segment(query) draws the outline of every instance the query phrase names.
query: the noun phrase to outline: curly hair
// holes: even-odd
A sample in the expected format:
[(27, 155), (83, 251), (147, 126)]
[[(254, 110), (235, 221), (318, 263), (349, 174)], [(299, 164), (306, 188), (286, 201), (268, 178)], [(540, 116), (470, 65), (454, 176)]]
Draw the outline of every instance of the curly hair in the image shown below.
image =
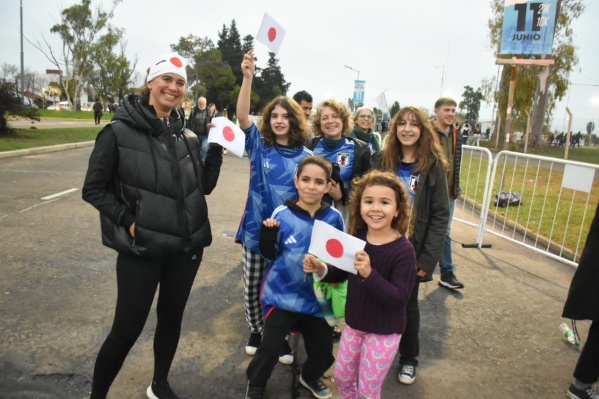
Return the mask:
[(410, 205), (408, 193), (394, 173), (373, 170), (360, 177), (355, 178), (352, 182), (353, 192), (350, 199), (350, 211), (349, 234), (355, 234), (368, 228), (367, 225), (363, 219), (361, 213), (361, 202), (364, 191), (367, 187), (376, 186), (382, 186), (391, 188), (395, 193), (398, 215), (392, 222), (392, 228), (396, 230), (402, 235), (406, 235), (410, 218)]
[(416, 122), (420, 127), (420, 136), (416, 144), (418, 164), (413, 173), (419, 173), (425, 169), (431, 157), (435, 158), (442, 166), (446, 171), (448, 167), (448, 162), (445, 158), (440, 142), (429, 119), (421, 109), (411, 106), (405, 106), (394, 117), (389, 126), (389, 131), (385, 147), (382, 152), (381, 165), (381, 169), (394, 171), (396, 167), (400, 162), (403, 156), (402, 149), (402, 145), (397, 136), (397, 128), (402, 119), (406, 118)]
[(259, 128), (267, 145), (274, 146), (276, 142), (276, 136), (271, 126), (270, 121), (273, 110), (278, 105), (287, 111), (289, 123), (289, 141), (288, 146), (295, 147), (303, 145), (307, 142), (310, 137), (310, 130), (305, 119), (302, 109), (296, 101), (285, 96), (279, 96), (274, 99), (265, 106)]
[(342, 133), (344, 136), (354, 130), (354, 122), (350, 111), (345, 104), (333, 99), (327, 99), (319, 104), (316, 109), (316, 111), (311, 117), (312, 127), (316, 136), (324, 137), (324, 133), (322, 132), (320, 119), (324, 108), (328, 107), (334, 110), (339, 116), (343, 122)]

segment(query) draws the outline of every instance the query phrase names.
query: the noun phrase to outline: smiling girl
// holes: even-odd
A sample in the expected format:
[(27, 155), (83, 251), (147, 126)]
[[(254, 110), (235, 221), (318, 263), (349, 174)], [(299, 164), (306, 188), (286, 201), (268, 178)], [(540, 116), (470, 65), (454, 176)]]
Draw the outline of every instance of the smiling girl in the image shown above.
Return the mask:
[(374, 170), (354, 181), (354, 191), (351, 201), (351, 218), (349, 232), (367, 243), (364, 248), (356, 253), (354, 264), (357, 274), (353, 274), (321, 262), (311, 254), (304, 257), (304, 272), (315, 273), (321, 281), (331, 282), (348, 281), (346, 308), (346, 326), (343, 331), (337, 355), (334, 376), (340, 398), (349, 399), (368, 398), (379, 399), (383, 382), (392, 364), (406, 324), (406, 305), (411, 294), (416, 272), (416, 261), (413, 247), (405, 235), (409, 221), (409, 202), (407, 193), (393, 173)]
[(417, 278), (413, 279), (414, 289), (407, 306), (407, 325), (400, 344), (400, 370), (398, 378), (401, 383), (410, 384), (415, 382), (419, 351), (419, 330), (420, 316), (418, 304), (419, 282), (430, 281), (443, 249), (445, 234), (449, 220), (449, 205), (446, 178), (447, 162), (429, 119), (419, 108), (408, 106), (401, 109), (392, 120), (385, 149), (373, 157), (374, 168), (394, 172), (408, 191), (412, 212), (408, 235), (415, 249), (418, 269)]

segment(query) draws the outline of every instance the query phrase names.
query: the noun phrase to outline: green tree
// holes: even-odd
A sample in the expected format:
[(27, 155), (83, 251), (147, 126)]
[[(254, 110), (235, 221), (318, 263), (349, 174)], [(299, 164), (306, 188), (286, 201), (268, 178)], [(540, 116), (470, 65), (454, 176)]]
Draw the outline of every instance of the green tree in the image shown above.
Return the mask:
[(589, 136), (592, 135), (595, 128), (595, 123), (592, 121), (591, 121), (587, 123), (586, 127), (586, 131)]
[(240, 85), (243, 79), (243, 75), (241, 71), (241, 63), (244, 55), (241, 44), (241, 37), (237, 29), (235, 20), (232, 20), (230, 27), (223, 26), (223, 30), (218, 33), (217, 47), (221, 52), (223, 61), (229, 64), (233, 73), (236, 78), (236, 84)]
[[(512, 128), (522, 130), (526, 125), (526, 111), (532, 108), (531, 127), (529, 147), (533, 147), (541, 142), (541, 137), (545, 130), (545, 126), (550, 124), (556, 103), (564, 97), (569, 83), (569, 74), (578, 61), (573, 40), (572, 22), (580, 16), (585, 8), (582, 0), (562, 0), (559, 14), (556, 23), (553, 48), (554, 65), (549, 67), (531, 66), (518, 66), (515, 83), (516, 87), (513, 106), (513, 117)], [(490, 45), (498, 54), (501, 43), (501, 35), (505, 0), (491, 0), (492, 17), (487, 21), (490, 32)], [(495, 97), (501, 115), (506, 115), (511, 66), (505, 65), (501, 77), (498, 92)], [(501, 126), (505, 128), (505, 121), (503, 116)]]
[(259, 111), (269, 102), (276, 97), (287, 94), (290, 84), (286, 82), (274, 53), (269, 52), (269, 57), (266, 69), (262, 69), (259, 77), (256, 83), (255, 90), (259, 94), (260, 99), (254, 111)]
[(481, 100), (483, 99), (483, 95), (480, 87), (475, 91), (472, 87), (468, 86), (463, 87), (465, 90), (462, 95), (462, 100), (459, 104), (459, 108), (464, 111), (466, 119), (472, 124), (476, 124), (477, 123), (481, 105)]
[(205, 96), (209, 102), (214, 102), (218, 109), (229, 109), (231, 102), (230, 93), (236, 88), (236, 80), (230, 67), (227, 63), (223, 61), (221, 51), (214, 48), (209, 50), (196, 54), (191, 69), (198, 79), (194, 85), (190, 87), (193, 99), (197, 99), (200, 96)]
[(24, 107), (21, 99), (18, 95), (18, 85), (12, 81), (2, 78), (0, 81), (0, 135), (6, 135), (10, 133), (10, 131), (7, 120), (8, 116), (11, 115), (23, 116), (31, 118), (37, 118), (37, 113), (36, 109)]
[(398, 113), (400, 109), (400, 105), (398, 101), (395, 101), (391, 106), (389, 110), (389, 114), (391, 119)]
[[(100, 38), (94, 48), (94, 56), (96, 60), (96, 65), (86, 81), (96, 90), (96, 97), (102, 99), (105, 104), (108, 99), (112, 103), (116, 100), (122, 100), (124, 93), (133, 82), (137, 60), (137, 56), (130, 62), (125, 54), (126, 44), (124, 33), (121, 29), (109, 28), (109, 32)], [(118, 53), (114, 52), (119, 49)]]
[(68, 100), (72, 103), (74, 108), (79, 102), (79, 94), (81, 85), (88, 79), (94, 68), (96, 61), (94, 57), (100, 34), (110, 27), (109, 22), (113, 17), (115, 8), (123, 0), (113, 0), (113, 6), (106, 12), (100, 4), (93, 12), (91, 6), (91, 0), (81, 0), (81, 3), (61, 10), (60, 22), (51, 27), (50, 32), (59, 35), (62, 41), (62, 54), (58, 57), (45, 39), (47, 54), (40, 43), (34, 44), (62, 74), (61, 83)]

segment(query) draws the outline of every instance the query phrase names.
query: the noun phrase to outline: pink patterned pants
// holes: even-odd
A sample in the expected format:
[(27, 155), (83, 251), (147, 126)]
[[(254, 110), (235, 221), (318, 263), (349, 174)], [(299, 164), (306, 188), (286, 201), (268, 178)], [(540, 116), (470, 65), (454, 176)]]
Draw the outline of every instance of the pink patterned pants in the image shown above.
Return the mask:
[(338, 388), (339, 398), (344, 399), (380, 399), (382, 384), (393, 362), (399, 346), (401, 334), (381, 335), (368, 333), (353, 329), (346, 325), (343, 331), (337, 355), (334, 372), (334, 378)]

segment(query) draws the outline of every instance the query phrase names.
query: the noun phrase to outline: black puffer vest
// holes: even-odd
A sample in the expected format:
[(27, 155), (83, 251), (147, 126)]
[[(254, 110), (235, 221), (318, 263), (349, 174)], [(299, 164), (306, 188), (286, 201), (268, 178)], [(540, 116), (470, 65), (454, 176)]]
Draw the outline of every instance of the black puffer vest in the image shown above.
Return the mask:
[(194, 133), (184, 128), (183, 115), (175, 111), (169, 118), (158, 118), (136, 98), (129, 98), (115, 115), (110, 126), (115, 134), (118, 153), (118, 167), (114, 183), (117, 194), (135, 217), (135, 239), (121, 226), (115, 224), (108, 218), (101, 215), (102, 237), (104, 244), (122, 253), (146, 257), (167, 256), (171, 254), (189, 251), (210, 245), (212, 238), (206, 201), (200, 179), (202, 171), (199, 143)]

